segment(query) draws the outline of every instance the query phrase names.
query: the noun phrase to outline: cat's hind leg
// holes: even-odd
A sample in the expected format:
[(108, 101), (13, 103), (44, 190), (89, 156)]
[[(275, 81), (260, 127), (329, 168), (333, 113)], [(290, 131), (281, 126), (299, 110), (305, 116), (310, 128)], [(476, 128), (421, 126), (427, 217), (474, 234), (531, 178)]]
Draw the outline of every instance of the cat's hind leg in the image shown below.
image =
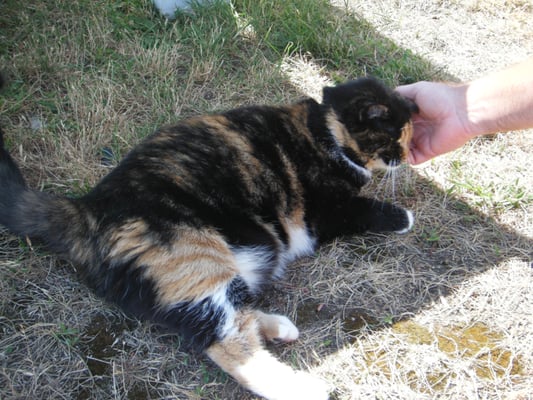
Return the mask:
[[(263, 347), (262, 335), (272, 339), (280, 335), (282, 340), (291, 340), (295, 336), (294, 325), (287, 326), (283, 316), (271, 315), (249, 310), (241, 310), (236, 312), (233, 329), (229, 330), (226, 336), (206, 349), (206, 353), (213, 361), (245, 387), (269, 400), (328, 400), (328, 386), (322, 381), (305, 372), (293, 370), (290, 366), (282, 363)], [(276, 326), (277, 332), (272, 328)]]

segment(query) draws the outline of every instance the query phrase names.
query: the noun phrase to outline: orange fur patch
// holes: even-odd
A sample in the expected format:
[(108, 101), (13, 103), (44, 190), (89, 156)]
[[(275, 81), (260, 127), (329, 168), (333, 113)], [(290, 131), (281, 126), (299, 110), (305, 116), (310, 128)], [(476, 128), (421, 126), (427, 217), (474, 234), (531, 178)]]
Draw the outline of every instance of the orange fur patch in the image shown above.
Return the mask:
[(330, 111), (326, 117), (327, 125), (337, 142), (340, 147), (347, 147), (353, 150), (363, 162), (364, 161), (369, 158), (363, 153), (359, 147), (358, 143), (351, 136), (344, 125), (340, 122), (333, 111)]
[(400, 145), (402, 146), (403, 152), (402, 157), (402, 161), (405, 161), (409, 152), (409, 148), (413, 133), (413, 125), (412, 121), (408, 121), (404, 126), (402, 129), (401, 135), (399, 141)]
[(116, 259), (129, 260), (143, 253), (152, 246), (152, 242), (148, 240), (149, 230), (146, 224), (141, 220), (133, 220), (124, 224), (120, 227), (113, 231), (107, 242), (109, 243), (109, 250), (107, 257), (111, 260)]
[(146, 268), (145, 275), (154, 281), (162, 304), (171, 304), (182, 301), (198, 301), (210, 295), (233, 278), (236, 274), (235, 261), (233, 255), (222, 237), (215, 232), (207, 230), (200, 231), (195, 229), (186, 227), (176, 228), (176, 240), (169, 245), (164, 245), (154, 241), (145, 223), (139, 219), (127, 223), (114, 231), (109, 240), (110, 246), (108, 254), (108, 259), (127, 260), (135, 259), (135, 266)]
[(195, 229), (182, 227), (176, 231), (176, 240), (168, 247), (154, 246), (140, 256), (138, 260), (139, 265), (147, 265), (146, 276), (154, 280), (161, 302), (165, 304), (171, 304), (182, 301), (198, 301), (209, 296), (232, 280), (237, 273), (234, 257), (227, 245), (221, 236), (216, 233), (207, 230), (201, 231)]

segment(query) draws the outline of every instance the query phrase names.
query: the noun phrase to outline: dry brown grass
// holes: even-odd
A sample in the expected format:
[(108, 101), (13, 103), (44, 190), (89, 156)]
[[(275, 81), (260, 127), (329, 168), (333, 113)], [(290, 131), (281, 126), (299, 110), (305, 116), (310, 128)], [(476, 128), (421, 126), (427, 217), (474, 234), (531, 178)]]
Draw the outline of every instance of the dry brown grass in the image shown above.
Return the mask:
[[(417, 168), (406, 168), (395, 179), (394, 200), (415, 211), (417, 220), (414, 230), (405, 236), (372, 235), (339, 239), (291, 267), (287, 279), (274, 287), (264, 301), (264, 308), (284, 313), (296, 321), (302, 333), (301, 340), (289, 346), (272, 345), (270, 349), (292, 365), (307, 369), (329, 381), (337, 399), (533, 399), (533, 283), (531, 271), (533, 231), (533, 178), (529, 169), (533, 146), (533, 132), (527, 131), (477, 140), (455, 152)], [(64, 193), (81, 193), (108, 171), (100, 150), (110, 147), (117, 158), (156, 126), (191, 114), (202, 113), (248, 103), (278, 103), (293, 100), (306, 93), (318, 98), (321, 86), (345, 75), (304, 50), (273, 59), (261, 38), (248, 29), (235, 35), (226, 25), (182, 19), (178, 28), (158, 21), (147, 2), (114, 3), (54, 1), (19, 4), (11, 0), (3, 4), (0, 60), (12, 79), (0, 103), (0, 118), (11, 148), (32, 185)], [(123, 315), (119, 310), (95, 297), (77, 278), (75, 268), (3, 232), (0, 243), (0, 399), (250, 399), (254, 398), (201, 356), (181, 350), (179, 339)], [(440, 75), (462, 81), (522, 58), (533, 51), (531, 36), (532, 7), (525, 1), (380, 1), (338, 2), (353, 6), (377, 31), (375, 44), (391, 40), (431, 60)], [(366, 192), (379, 197), (393, 197), (393, 183), (378, 176)], [(392, 58), (400, 66), (420, 60), (399, 52)], [(193, 28), (205, 33), (194, 39)]]
[(453, 78), (463, 80), (472, 79), (493, 69), (500, 68), (525, 58), (533, 52), (533, 27), (531, 2), (520, 0), (499, 1), (495, 0), (429, 0), (425, 1), (405, 0), (394, 2), (383, 0), (356, 2), (348, 0), (333, 0), (338, 4), (348, 3), (355, 12), (369, 21), (380, 33), (432, 62), (434, 66), (450, 74)]

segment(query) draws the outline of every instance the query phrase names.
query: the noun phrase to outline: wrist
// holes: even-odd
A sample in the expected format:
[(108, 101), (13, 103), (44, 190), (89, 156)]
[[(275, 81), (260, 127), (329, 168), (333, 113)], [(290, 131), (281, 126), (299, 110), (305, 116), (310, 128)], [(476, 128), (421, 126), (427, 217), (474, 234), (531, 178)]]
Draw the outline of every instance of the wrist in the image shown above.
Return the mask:
[(477, 136), (498, 132), (498, 130), (494, 125), (494, 121), (490, 118), (492, 115), (490, 101), (488, 101), (484, 92), (484, 87), (482, 81), (474, 81), (463, 85), (463, 93), (465, 104), (464, 111), (465, 109), (464, 121), (465, 131), (469, 138), (473, 138)]
[(454, 97), (455, 111), (457, 119), (459, 123), (458, 130), (458, 136), (463, 137), (465, 141), (466, 141), (482, 134), (485, 128), (482, 119), (479, 117), (484, 114), (480, 110), (479, 104), (473, 99), (472, 92), (471, 83), (463, 83), (454, 86), (450, 86)]

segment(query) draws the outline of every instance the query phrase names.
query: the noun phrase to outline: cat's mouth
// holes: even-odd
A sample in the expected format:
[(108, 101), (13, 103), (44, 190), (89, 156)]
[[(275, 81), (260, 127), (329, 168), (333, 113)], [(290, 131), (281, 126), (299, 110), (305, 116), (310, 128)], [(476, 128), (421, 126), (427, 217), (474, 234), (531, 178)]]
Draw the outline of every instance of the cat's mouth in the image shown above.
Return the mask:
[(404, 160), (397, 159), (385, 160), (382, 158), (374, 158), (376, 159), (371, 159), (366, 163), (364, 167), (369, 171), (380, 170), (391, 170), (395, 169), (401, 165)]
[(392, 170), (398, 167), (403, 163), (407, 161), (408, 153), (409, 155), (410, 143), (412, 138), (413, 132), (413, 125), (411, 121), (408, 121), (402, 129), (400, 137), (398, 140), (401, 150), (399, 157), (391, 158), (377, 155), (369, 159), (364, 166), (364, 167), (370, 171), (377, 170)]

